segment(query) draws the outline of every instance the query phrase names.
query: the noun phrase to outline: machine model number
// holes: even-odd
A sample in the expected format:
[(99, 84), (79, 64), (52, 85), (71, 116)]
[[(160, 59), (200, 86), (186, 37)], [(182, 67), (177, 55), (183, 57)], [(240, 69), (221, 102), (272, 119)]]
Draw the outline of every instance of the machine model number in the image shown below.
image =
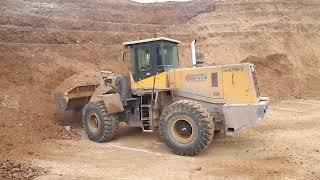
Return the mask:
[(229, 72), (240, 71), (244, 71), (244, 68), (242, 67), (234, 67), (230, 68), (224, 69), (224, 72)]
[(207, 75), (205, 74), (188, 74), (186, 77), (186, 81), (206, 81), (207, 79)]

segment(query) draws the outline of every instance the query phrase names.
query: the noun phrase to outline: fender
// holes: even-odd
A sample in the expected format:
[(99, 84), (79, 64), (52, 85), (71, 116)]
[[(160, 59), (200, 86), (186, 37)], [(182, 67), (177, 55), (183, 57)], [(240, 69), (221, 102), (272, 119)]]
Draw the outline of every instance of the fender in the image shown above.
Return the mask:
[(110, 113), (116, 113), (123, 112), (124, 110), (123, 104), (121, 100), (119, 93), (115, 93), (113, 94), (97, 95), (96, 98), (92, 98), (90, 101), (94, 100), (93, 99), (97, 100), (96, 99), (102, 100), (104, 103), (109, 114)]

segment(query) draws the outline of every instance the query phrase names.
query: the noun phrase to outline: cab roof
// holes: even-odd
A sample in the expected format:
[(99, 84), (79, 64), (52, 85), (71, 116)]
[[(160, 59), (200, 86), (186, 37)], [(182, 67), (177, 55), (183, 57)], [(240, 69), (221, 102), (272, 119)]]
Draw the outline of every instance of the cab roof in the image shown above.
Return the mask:
[(175, 43), (180, 44), (181, 42), (177, 40), (172, 39), (164, 37), (158, 37), (156, 38), (146, 39), (134, 41), (126, 42), (122, 44), (125, 46), (127, 46), (137, 44), (145, 43), (149, 42), (162, 41), (166, 41)]

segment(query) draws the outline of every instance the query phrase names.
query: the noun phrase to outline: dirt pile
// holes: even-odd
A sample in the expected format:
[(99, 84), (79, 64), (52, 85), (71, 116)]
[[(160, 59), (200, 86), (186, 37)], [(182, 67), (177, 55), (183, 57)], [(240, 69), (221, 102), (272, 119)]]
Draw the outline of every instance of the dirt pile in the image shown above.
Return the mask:
[(28, 111), (21, 108), (17, 109), (10, 108), (6, 107), (1, 107), (0, 110), (0, 154), (0, 159), (26, 160), (30, 158), (35, 158), (38, 156), (39, 148), (40, 143), (44, 140), (49, 139), (77, 139), (81, 138), (72, 130), (67, 130), (63, 127), (70, 124), (71, 117), (68, 121), (64, 120), (59, 121), (59, 114), (56, 114), (54, 110), (49, 114), (45, 114), (44, 112), (40, 112)]
[(43, 174), (44, 171), (39, 168), (30, 167), (24, 164), (11, 162), (12, 161), (6, 160), (8, 161), (0, 162), (0, 179), (13, 180), (20, 180), (33, 179), (38, 176), (42, 174)]
[(320, 74), (319, 70), (317, 71), (314, 67), (310, 67), (303, 65), (300, 67), (295, 65), (290, 61), (286, 55), (282, 54), (273, 54), (275, 55), (270, 55), (264, 58), (252, 56), (247, 57), (242, 63), (251, 63), (255, 64), (256, 69), (260, 87), (262, 94), (269, 97), (274, 101), (283, 100), (294, 97), (299, 99), (304, 98), (313, 97), (317, 97), (320, 93), (320, 88), (319, 84), (320, 80)]
[(60, 92), (63, 93), (71, 90), (75, 87), (78, 86), (95, 85), (99, 85), (100, 81), (99, 76), (99, 72), (95, 71), (84, 71), (86, 72), (81, 72), (73, 75), (64, 80), (61, 84), (54, 89), (52, 93), (56, 93)]

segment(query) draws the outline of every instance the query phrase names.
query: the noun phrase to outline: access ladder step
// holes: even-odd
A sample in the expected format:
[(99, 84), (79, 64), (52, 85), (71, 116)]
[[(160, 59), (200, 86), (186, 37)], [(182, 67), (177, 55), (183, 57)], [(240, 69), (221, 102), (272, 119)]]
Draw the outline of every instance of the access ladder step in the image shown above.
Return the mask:
[(143, 132), (152, 133), (154, 131), (152, 130), (147, 130), (143, 129)]
[(150, 104), (141, 104), (142, 109), (144, 107), (150, 108), (151, 107), (152, 107)]

